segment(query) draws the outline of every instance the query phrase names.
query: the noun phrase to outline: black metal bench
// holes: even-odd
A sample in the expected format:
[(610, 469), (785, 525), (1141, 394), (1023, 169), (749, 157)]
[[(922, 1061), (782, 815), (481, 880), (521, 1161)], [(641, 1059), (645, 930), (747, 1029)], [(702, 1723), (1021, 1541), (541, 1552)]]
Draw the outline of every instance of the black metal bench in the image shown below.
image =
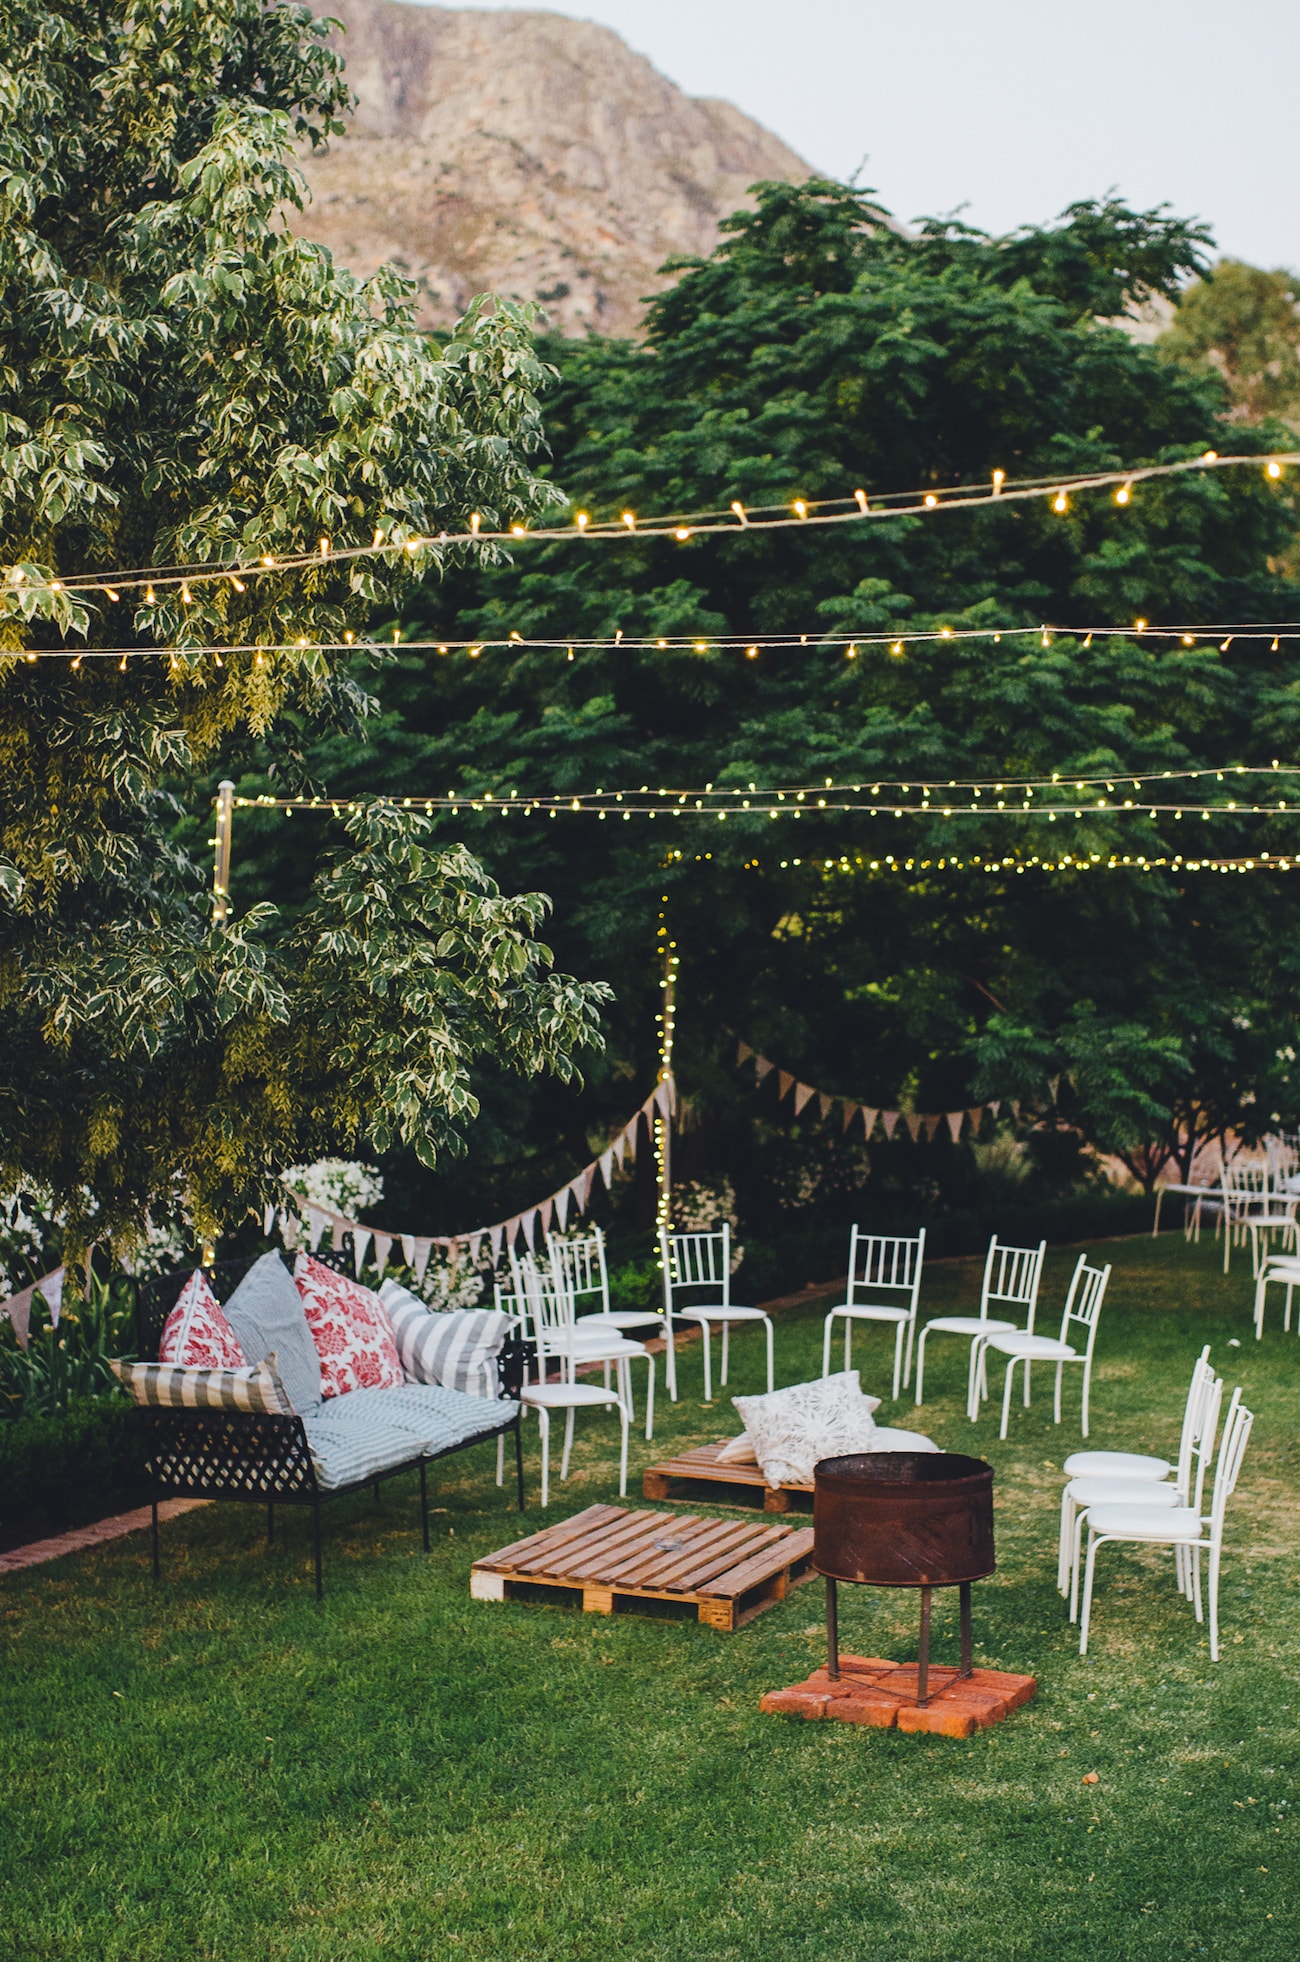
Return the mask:
[[(322, 1598), (321, 1506), (327, 1501), (370, 1487), (377, 1491), (382, 1480), (418, 1469), (423, 1549), (430, 1550), (426, 1467), (437, 1460), (513, 1430), (519, 1510), (525, 1510), (519, 1393), (523, 1383), (530, 1344), (511, 1338), (498, 1356), (499, 1401), (512, 1403), (512, 1415), (494, 1415), (488, 1404), (483, 1429), (438, 1452), (417, 1451), (407, 1460), (351, 1484), (325, 1489), (320, 1486), (301, 1417), (210, 1409), (136, 1408), (133, 1415), (145, 1438), (145, 1469), (151, 1485), (153, 1574), (160, 1579), (159, 1502), (167, 1497), (187, 1497), (267, 1505), (267, 1544), (273, 1543), (276, 1506), (310, 1507), (312, 1514), (316, 1598)], [(189, 1268), (141, 1282), (137, 1294), (137, 1346), (140, 1357), (156, 1357), (166, 1319), (193, 1269)], [(252, 1259), (217, 1263), (204, 1270), (219, 1300), (229, 1295), (252, 1264)], [(345, 1256), (322, 1252), (315, 1257), (346, 1272)]]

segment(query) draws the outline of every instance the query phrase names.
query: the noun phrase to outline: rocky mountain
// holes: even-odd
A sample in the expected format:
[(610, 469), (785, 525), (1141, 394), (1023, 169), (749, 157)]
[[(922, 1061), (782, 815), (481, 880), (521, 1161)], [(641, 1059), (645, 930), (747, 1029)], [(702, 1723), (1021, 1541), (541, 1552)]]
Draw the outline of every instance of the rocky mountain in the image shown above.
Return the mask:
[(423, 324), (450, 323), (477, 292), (492, 291), (542, 302), (552, 324), (565, 333), (632, 334), (638, 328), (641, 299), (665, 284), (658, 268), (672, 253), (708, 253), (718, 240), (718, 221), (745, 202), (748, 185), (764, 178), (804, 179), (809, 167), (776, 137), (725, 101), (689, 97), (606, 27), (540, 11), (480, 11), (367, 0), (320, 0), (319, 10), (341, 19), (348, 80), (360, 103), (348, 134), (303, 163), (313, 196), (305, 214), (289, 214), (292, 228), (329, 246), (340, 260), (364, 276), (389, 259), (419, 282)]

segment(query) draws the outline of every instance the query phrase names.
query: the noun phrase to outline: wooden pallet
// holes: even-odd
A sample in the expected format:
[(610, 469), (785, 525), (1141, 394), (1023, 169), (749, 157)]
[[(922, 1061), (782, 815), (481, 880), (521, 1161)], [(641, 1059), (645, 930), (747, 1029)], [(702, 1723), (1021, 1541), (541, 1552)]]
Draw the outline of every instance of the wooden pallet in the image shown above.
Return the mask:
[(733, 1631), (785, 1597), (790, 1588), (812, 1578), (812, 1530), (786, 1525), (685, 1516), (595, 1504), (571, 1518), (473, 1563), (470, 1592), (474, 1599), (497, 1601), (518, 1597), (561, 1601), (579, 1594), (583, 1611), (606, 1614), (629, 1611), (639, 1602), (665, 1602), (693, 1609), (699, 1622), (722, 1631)]
[(758, 1464), (717, 1463), (717, 1454), (723, 1447), (720, 1442), (691, 1450), (647, 1468), (643, 1476), (643, 1495), (650, 1500), (688, 1500), (711, 1499), (715, 1503), (758, 1506), (766, 1513), (812, 1510), (813, 1486), (809, 1483), (776, 1488), (769, 1486)]

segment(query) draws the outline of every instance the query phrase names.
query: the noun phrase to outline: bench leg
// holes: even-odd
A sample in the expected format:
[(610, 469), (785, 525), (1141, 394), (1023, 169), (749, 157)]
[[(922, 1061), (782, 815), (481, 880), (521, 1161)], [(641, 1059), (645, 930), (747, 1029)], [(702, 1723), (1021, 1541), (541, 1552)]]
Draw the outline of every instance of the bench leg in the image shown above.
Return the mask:
[(323, 1599), (321, 1536), (320, 1501), (318, 1497), (313, 1500), (313, 1538), (316, 1599)]
[(427, 1470), (426, 1461), (422, 1458), (420, 1462), (420, 1502), (423, 1549), (427, 1554), (430, 1550), (429, 1525), (427, 1499)]

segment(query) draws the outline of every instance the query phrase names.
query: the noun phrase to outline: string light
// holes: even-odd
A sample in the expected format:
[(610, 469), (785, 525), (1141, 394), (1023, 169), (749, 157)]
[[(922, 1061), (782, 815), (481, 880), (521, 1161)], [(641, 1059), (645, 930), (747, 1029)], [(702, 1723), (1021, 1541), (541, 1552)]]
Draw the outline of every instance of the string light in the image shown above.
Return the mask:
[[(1057, 509), (1081, 492), (1117, 485), (1116, 502), (1127, 505), (1135, 483), (1197, 471), (1260, 465), (1259, 456), (1206, 453), (1178, 462), (1077, 474), (1066, 478), (1029, 478), (1012, 481), (999, 469), (990, 482), (966, 482), (947, 487), (941, 496), (933, 490), (865, 493), (815, 500), (799, 498), (791, 504), (748, 508), (746, 514), (747, 528), (775, 529), (792, 524), (831, 525), (846, 522), (867, 522), (913, 512), (954, 511), (1014, 499), (1049, 498)], [(638, 529), (651, 536), (735, 531), (735, 511), (731, 509), (663, 516), (640, 523), (629, 510), (615, 523), (590, 522), (579, 529), (586, 538), (617, 538)], [(230, 566), (151, 567), (105, 574), (77, 574), (58, 583), (45, 581), (50, 590), (104, 590), (107, 581), (117, 588), (168, 585), (229, 577)], [(515, 522), (502, 531), (484, 531), (481, 512), (471, 513), (468, 532), (440, 532), (438, 542), (447, 546), (531, 538), (546, 541), (575, 536), (574, 527), (542, 524), (531, 530)], [(233, 570), (249, 575), (264, 570), (290, 571), (319, 561), (320, 543), (311, 551), (286, 552), (279, 560), (268, 552), (255, 564), (239, 565)], [(405, 542), (383, 537), (382, 527), (376, 527), (372, 543), (327, 550), (336, 563), (405, 549)], [(1300, 452), (1283, 452), (1263, 460), (1265, 472), (1272, 482), (1281, 479), (1284, 465), (1300, 462)], [(10, 567), (7, 575), (14, 584), (17, 568)]]

